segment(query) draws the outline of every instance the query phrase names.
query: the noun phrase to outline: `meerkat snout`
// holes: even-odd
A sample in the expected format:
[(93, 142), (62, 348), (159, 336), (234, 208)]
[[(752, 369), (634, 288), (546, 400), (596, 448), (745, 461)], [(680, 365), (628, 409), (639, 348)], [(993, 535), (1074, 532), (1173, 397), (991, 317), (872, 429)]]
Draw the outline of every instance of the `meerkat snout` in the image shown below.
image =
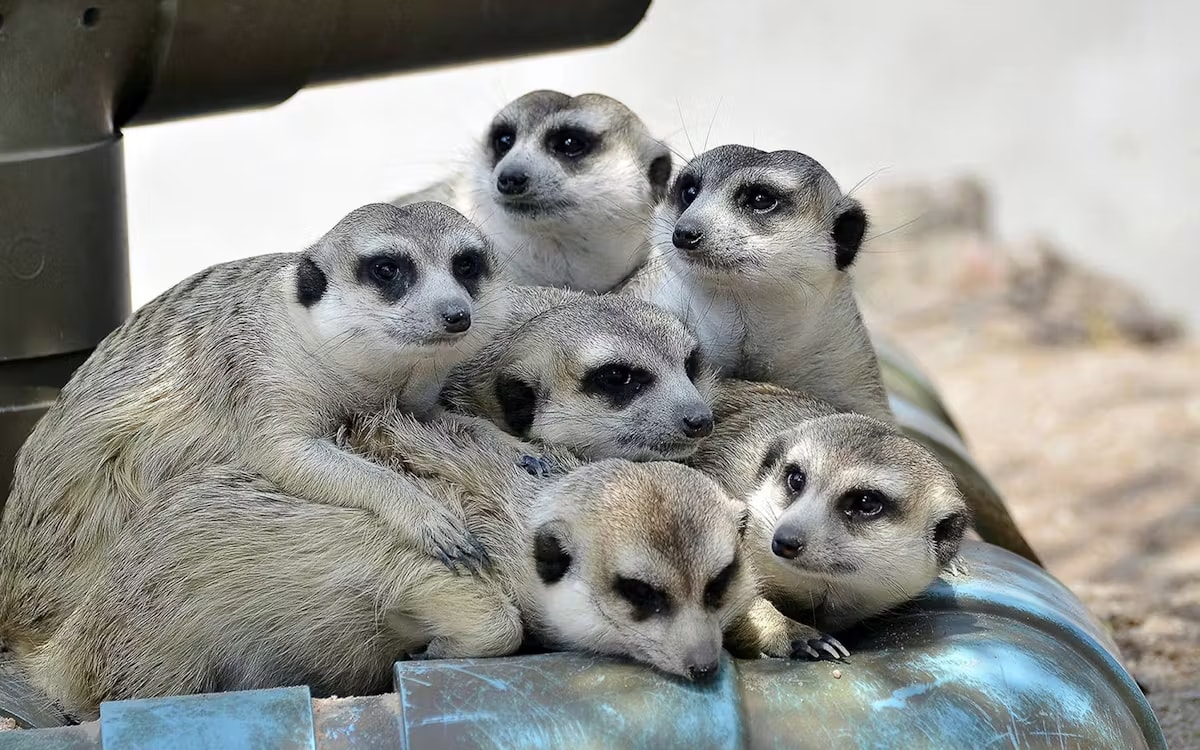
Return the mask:
[(687, 408), (685, 416), (682, 418), (683, 432), (688, 438), (698, 438), (707, 437), (712, 431), (714, 423), (712, 409), (705, 404), (697, 403)]
[(512, 169), (501, 173), (497, 179), (497, 189), (502, 195), (509, 196), (513, 196), (520, 195), (525, 192), (529, 182), (529, 175), (525, 172)]
[(801, 555), (805, 544), (802, 532), (796, 528), (780, 526), (776, 528), (771, 541), (771, 550), (776, 556), (791, 560), (795, 559)]
[(677, 224), (673, 232), (672, 237), (673, 245), (682, 250), (691, 250), (698, 247), (703, 236), (703, 232), (693, 227)]
[(449, 333), (453, 334), (464, 333), (470, 328), (471, 322), (471, 312), (468, 306), (461, 303), (456, 302), (447, 304), (442, 307), (441, 315), (444, 325), (445, 330)]

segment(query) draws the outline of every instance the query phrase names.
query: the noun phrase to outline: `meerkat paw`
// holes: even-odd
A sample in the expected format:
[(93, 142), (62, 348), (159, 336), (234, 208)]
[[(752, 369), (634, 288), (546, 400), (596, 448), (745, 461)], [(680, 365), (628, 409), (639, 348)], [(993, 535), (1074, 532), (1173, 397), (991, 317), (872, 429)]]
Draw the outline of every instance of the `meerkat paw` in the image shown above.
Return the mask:
[[(439, 508), (443, 512), (432, 512), (416, 525), (415, 531), (418, 538), (426, 547), (427, 553), (439, 559), (450, 570), (458, 574), (460, 567), (472, 575), (477, 575), (490, 567), (491, 563), (486, 550), (482, 544), (466, 526), (465, 521)], [(412, 531), (411, 521), (407, 530)]]
[(825, 654), (834, 660), (839, 661), (850, 655), (849, 650), (833, 636), (811, 629), (815, 637), (803, 637), (793, 640), (791, 644), (791, 658), (807, 657), (813, 660), (821, 660)]
[(532, 476), (543, 478), (549, 478), (555, 470), (554, 462), (547, 456), (542, 456), (522, 455), (518, 460), (517, 464)]

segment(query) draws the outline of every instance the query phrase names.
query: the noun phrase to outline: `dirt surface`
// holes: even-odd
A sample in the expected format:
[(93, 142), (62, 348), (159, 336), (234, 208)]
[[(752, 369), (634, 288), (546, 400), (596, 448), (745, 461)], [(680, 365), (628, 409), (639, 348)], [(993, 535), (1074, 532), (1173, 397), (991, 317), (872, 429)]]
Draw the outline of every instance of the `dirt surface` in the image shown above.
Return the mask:
[(902, 230), (872, 240), (859, 268), (864, 309), (872, 329), (888, 333), (917, 360), (940, 388), (973, 453), (1002, 492), (1023, 533), (1054, 574), (1080, 596), (1112, 632), (1128, 668), (1145, 688), (1172, 748), (1200, 748), (1200, 344), (1121, 283), (1063, 263), (1044, 242), (1007, 244), (988, 236), (986, 196), (976, 185), (962, 183), (936, 189), (912, 187), (862, 198), (877, 216), (877, 232), (917, 221)]

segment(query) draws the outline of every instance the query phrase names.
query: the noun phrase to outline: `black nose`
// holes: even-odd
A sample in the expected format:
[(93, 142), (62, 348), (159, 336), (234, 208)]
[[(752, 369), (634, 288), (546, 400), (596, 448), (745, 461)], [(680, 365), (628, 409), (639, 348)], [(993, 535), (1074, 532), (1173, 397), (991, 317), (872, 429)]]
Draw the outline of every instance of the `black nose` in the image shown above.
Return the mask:
[(787, 559), (796, 559), (804, 549), (804, 543), (799, 535), (793, 532), (777, 531), (773, 537), (772, 542), (772, 552), (777, 556)]
[(497, 180), (497, 188), (503, 195), (518, 195), (524, 192), (529, 181), (528, 175), (524, 173), (519, 173), (505, 172), (500, 175)]
[(451, 308), (442, 313), (445, 330), (451, 333), (460, 333), (469, 329), (471, 324), (471, 317), (470, 312), (460, 308)]
[(703, 234), (700, 232), (690, 228), (676, 227), (673, 234), (673, 243), (677, 248), (689, 250), (694, 249), (700, 244)]
[(690, 438), (699, 438), (709, 436), (713, 429), (713, 416), (709, 410), (695, 412), (684, 417), (682, 421), (684, 435)]
[(687, 675), (692, 681), (705, 683), (710, 682), (718, 675), (719, 665), (718, 661), (700, 665), (689, 665), (687, 668)]

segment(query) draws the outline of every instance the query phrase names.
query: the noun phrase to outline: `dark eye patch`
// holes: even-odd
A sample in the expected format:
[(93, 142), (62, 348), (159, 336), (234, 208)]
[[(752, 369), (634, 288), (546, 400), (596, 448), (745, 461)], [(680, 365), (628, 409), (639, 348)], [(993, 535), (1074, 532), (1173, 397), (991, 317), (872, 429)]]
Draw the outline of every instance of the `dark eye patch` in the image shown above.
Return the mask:
[(885, 515), (892, 506), (892, 502), (884, 493), (871, 489), (856, 489), (846, 493), (838, 500), (838, 509), (853, 521), (868, 521)]
[(393, 302), (402, 298), (417, 282), (419, 275), (416, 265), (408, 256), (400, 253), (381, 253), (360, 259), (357, 275), (360, 283), (376, 288), (385, 300)]
[(582, 381), (582, 391), (587, 394), (604, 398), (614, 408), (620, 408), (628, 404), (644, 389), (652, 385), (655, 381), (654, 375), (645, 369), (621, 363), (610, 363), (593, 368), (585, 374)]
[(490, 270), (487, 256), (478, 249), (472, 248), (463, 251), (454, 256), (451, 262), (451, 270), (456, 279), (467, 291), (473, 298), (477, 294), (480, 281), (488, 275)]
[(646, 582), (637, 579), (618, 576), (613, 585), (614, 592), (630, 604), (633, 609), (633, 619), (638, 622), (657, 615), (670, 614), (671, 604), (669, 595), (664, 591)]
[(685, 372), (690, 381), (694, 382), (699, 374), (702, 364), (702, 355), (698, 346), (690, 353), (685, 362)]
[(547, 147), (556, 154), (567, 159), (578, 159), (592, 152), (599, 143), (599, 136), (579, 128), (566, 127), (551, 132), (547, 138)]
[(709, 609), (715, 610), (721, 607), (729, 586), (739, 567), (739, 562), (737, 557), (707, 584), (704, 591), (704, 606)]
[(785, 457), (789, 443), (785, 435), (780, 435), (773, 440), (764, 453), (758, 472), (758, 480), (760, 481), (773, 473), (777, 466)]
[(784, 485), (793, 500), (803, 494), (807, 484), (807, 476), (805, 471), (796, 465), (793, 464), (788, 466), (785, 470), (783, 478)]
[(742, 188), (737, 195), (738, 205), (758, 213), (768, 213), (776, 209), (782, 202), (781, 192), (764, 184), (753, 183)]
[(515, 129), (507, 125), (497, 125), (492, 131), (489, 138), (490, 144), (495, 161), (499, 161), (515, 144), (516, 137), (516, 133)]
[(699, 180), (691, 174), (685, 174), (680, 175), (676, 183), (675, 195), (678, 200), (681, 207), (686, 208), (691, 205), (699, 194), (700, 188)]

